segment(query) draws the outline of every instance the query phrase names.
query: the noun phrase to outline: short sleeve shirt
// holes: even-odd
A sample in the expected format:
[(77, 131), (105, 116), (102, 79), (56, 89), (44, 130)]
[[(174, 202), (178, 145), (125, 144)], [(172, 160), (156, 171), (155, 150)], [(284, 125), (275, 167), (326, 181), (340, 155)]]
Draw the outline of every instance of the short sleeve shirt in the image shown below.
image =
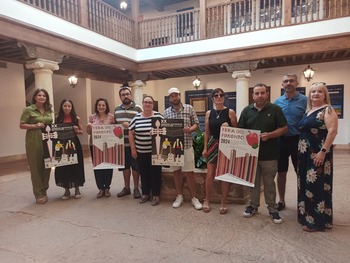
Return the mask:
[(297, 126), (298, 123), (302, 118), (305, 113), (307, 104), (307, 98), (304, 94), (297, 93), (293, 98), (289, 99), (287, 98), (285, 94), (276, 99), (274, 103), (282, 108), (282, 110), (287, 120), (288, 124), (288, 131), (286, 135), (286, 136), (290, 136), (299, 135), (299, 132)]
[[(244, 108), (240, 116), (238, 123), (238, 127), (241, 128), (259, 130), (263, 133), (266, 132), (272, 132), (278, 128), (283, 127), (287, 125), (287, 121), (285, 117), (281, 108), (275, 104), (267, 103), (267, 105), (262, 109), (260, 111), (252, 104)], [(278, 138), (273, 138), (266, 141), (260, 141), (259, 157), (259, 161), (276, 160), (279, 158)]]
[[(173, 106), (170, 107), (165, 110), (164, 117), (166, 119), (183, 119), (184, 121), (184, 127), (191, 126), (199, 123), (199, 121), (196, 113), (192, 106), (188, 104), (184, 104), (183, 103), (182, 108), (178, 113), (174, 110)], [(192, 147), (193, 143), (192, 135), (188, 133), (184, 134), (184, 139), (185, 149)]]
[[(128, 122), (130, 123), (133, 118), (134, 118), (136, 114), (142, 112), (142, 108), (138, 105), (137, 105), (133, 102), (131, 106), (130, 107), (126, 109), (123, 104), (122, 104), (117, 107), (116, 108), (114, 114), (115, 120), (117, 124), (121, 124), (124, 122)], [(126, 147), (130, 147), (129, 140), (129, 134), (128, 136), (129, 129), (125, 128), (127, 129), (124, 129), (124, 146)]]

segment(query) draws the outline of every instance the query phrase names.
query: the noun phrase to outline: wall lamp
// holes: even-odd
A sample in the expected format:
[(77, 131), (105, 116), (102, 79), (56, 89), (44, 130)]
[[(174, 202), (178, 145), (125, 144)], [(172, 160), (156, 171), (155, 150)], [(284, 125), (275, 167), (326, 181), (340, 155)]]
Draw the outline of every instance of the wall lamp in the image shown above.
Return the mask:
[(77, 86), (78, 78), (74, 75), (70, 76), (68, 79), (69, 83), (72, 88), (75, 88), (76, 84)]
[(120, 7), (122, 10), (126, 10), (128, 5), (126, 1), (121, 1), (120, 3)]
[(198, 89), (201, 84), (201, 80), (196, 76), (196, 78), (192, 81), (194, 82), (192, 82), (195, 89)]
[(309, 81), (313, 78), (315, 71), (312, 67), (311, 68), (309, 64), (304, 70), (303, 73), (306, 80)]

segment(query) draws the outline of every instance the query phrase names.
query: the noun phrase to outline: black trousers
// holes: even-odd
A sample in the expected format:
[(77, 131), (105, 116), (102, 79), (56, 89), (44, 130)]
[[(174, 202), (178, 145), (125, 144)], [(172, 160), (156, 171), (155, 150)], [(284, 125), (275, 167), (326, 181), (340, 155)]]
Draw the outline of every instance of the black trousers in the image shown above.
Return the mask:
[[(98, 189), (102, 190), (106, 189), (110, 189), (110, 187), (112, 180), (113, 173), (113, 169), (95, 169), (94, 172), (96, 184), (98, 188)], [(90, 151), (92, 159), (93, 159), (93, 149), (91, 145), (90, 147)]]
[(142, 190), (142, 194), (145, 195), (160, 196), (161, 184), (161, 166), (152, 165), (151, 157), (152, 157), (151, 153), (137, 153), (137, 159), (139, 170), (139, 171), (141, 178)]

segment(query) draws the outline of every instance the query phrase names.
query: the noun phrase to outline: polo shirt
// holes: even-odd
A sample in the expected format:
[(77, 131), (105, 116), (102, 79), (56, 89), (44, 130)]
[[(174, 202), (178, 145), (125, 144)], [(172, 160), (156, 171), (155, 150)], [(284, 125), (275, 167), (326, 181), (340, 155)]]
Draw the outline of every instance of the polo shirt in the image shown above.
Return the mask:
[[(278, 105), (267, 103), (265, 107), (259, 111), (258, 109), (254, 107), (254, 103), (246, 107), (245, 107), (241, 113), (238, 123), (238, 127), (241, 128), (259, 130), (263, 133), (266, 132), (272, 132), (278, 128), (283, 127), (287, 125), (287, 121), (284, 115), (282, 109)], [(260, 140), (259, 155), (259, 161), (276, 160), (279, 158), (278, 138), (273, 138), (266, 141)]]

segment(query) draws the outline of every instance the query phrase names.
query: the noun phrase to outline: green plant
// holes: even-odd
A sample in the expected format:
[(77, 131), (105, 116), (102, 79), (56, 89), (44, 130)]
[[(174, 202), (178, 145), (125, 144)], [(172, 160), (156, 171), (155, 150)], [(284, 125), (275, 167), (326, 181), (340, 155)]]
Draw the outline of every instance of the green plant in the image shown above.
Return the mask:
[(197, 168), (206, 169), (206, 162), (204, 158), (202, 157), (202, 153), (204, 146), (204, 134), (199, 128), (193, 133), (192, 138), (193, 136), (193, 144), (195, 159), (195, 167)]

